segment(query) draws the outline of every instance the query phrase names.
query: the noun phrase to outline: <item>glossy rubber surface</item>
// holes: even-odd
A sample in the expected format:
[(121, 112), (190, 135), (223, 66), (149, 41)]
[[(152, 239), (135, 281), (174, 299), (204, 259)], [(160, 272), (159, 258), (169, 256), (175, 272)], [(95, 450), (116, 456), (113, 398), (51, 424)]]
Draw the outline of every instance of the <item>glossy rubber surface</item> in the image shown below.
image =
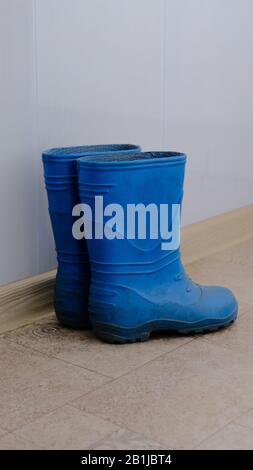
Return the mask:
[(42, 157), (44, 169), (44, 175), (48, 198), (49, 210), (54, 237), (57, 255), (58, 265), (54, 298), (54, 306), (57, 317), (61, 324), (68, 327), (77, 328), (88, 328), (90, 325), (88, 313), (88, 298), (90, 278), (90, 269), (87, 248), (84, 240), (75, 240), (72, 234), (72, 226), (75, 219), (72, 215), (73, 206), (79, 203), (78, 183), (77, 174), (77, 159), (97, 155), (101, 156), (115, 151), (118, 153), (130, 152), (135, 152), (140, 150), (138, 146), (127, 144), (114, 145), (100, 145), (50, 149), (43, 152)]
[[(86, 240), (90, 257), (92, 278), (90, 292), (89, 310), (92, 325), (96, 334), (103, 339), (110, 342), (130, 342), (147, 339), (152, 331), (169, 330), (181, 333), (202, 332), (229, 325), (237, 316), (237, 302), (231, 291), (222, 287), (199, 286), (189, 278), (181, 263), (180, 250), (166, 251), (161, 250), (161, 239), (127, 239), (124, 225), (124, 239)], [(146, 206), (151, 203), (160, 204), (182, 204), (186, 155), (172, 152), (149, 152), (129, 155), (108, 155), (104, 158), (82, 159), (78, 160), (80, 202), (86, 202), (89, 196), (89, 204), (94, 207), (95, 194), (100, 194), (103, 187), (104, 204), (117, 203), (126, 208), (127, 204), (136, 204), (141, 203)], [(169, 228), (173, 223), (169, 214)], [(88, 191), (92, 186), (92, 193)]]

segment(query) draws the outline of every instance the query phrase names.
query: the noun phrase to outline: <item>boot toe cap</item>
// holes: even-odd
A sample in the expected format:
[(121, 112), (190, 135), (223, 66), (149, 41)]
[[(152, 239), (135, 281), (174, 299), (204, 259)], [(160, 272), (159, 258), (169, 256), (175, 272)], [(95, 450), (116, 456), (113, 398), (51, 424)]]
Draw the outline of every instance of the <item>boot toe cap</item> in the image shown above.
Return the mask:
[(212, 286), (203, 286), (202, 289), (202, 305), (204, 310), (208, 312), (210, 317), (216, 318), (218, 320), (225, 320), (231, 317), (236, 317), (238, 309), (238, 304), (236, 299), (233, 293), (228, 289), (224, 287)]

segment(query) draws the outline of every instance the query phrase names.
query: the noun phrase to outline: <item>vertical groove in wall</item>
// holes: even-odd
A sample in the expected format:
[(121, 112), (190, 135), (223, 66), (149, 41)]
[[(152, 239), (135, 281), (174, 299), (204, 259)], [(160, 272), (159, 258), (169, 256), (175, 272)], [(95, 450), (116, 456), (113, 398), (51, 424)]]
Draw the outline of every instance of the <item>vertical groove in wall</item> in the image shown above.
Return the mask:
[[(34, 86), (34, 129), (35, 133), (34, 138), (35, 142), (34, 149), (35, 153), (34, 158), (39, 158), (40, 149), (39, 148), (39, 129), (38, 106), (38, 54), (37, 31), (37, 0), (33, 0), (33, 70), (34, 78), (33, 76)], [(37, 164), (36, 166), (36, 172), (37, 188), (35, 196), (36, 202), (36, 215), (34, 235), (36, 238), (36, 274), (40, 273), (40, 252), (39, 248), (40, 242), (39, 226), (40, 216), (39, 193), (40, 181), (40, 174), (37, 170)]]
[(162, 148), (164, 149), (166, 148), (167, 136), (166, 137), (167, 129), (167, 118), (166, 101), (167, 92), (166, 94), (167, 82), (167, 0), (163, 0), (162, 7), (162, 101), (161, 105), (162, 111)]
[(167, 95), (166, 91), (167, 85), (167, 0), (163, 0), (162, 7), (162, 101), (161, 105), (162, 111), (162, 148), (166, 150), (167, 134), (167, 118), (166, 99)]

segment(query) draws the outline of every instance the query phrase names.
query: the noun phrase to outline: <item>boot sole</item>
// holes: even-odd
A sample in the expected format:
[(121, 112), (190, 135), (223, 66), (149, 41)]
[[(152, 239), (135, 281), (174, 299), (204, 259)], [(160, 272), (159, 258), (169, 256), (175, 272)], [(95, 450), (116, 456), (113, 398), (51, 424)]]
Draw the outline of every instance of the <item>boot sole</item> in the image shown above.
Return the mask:
[(176, 333), (181, 335), (200, 334), (217, 331), (218, 330), (229, 326), (237, 319), (237, 311), (236, 311), (221, 323), (215, 322), (204, 325), (199, 322), (194, 324), (184, 323), (179, 327), (178, 322), (167, 320), (156, 321), (148, 322), (134, 328), (124, 328), (98, 322), (93, 322), (93, 330), (97, 337), (98, 337), (104, 341), (115, 344), (119, 344), (141, 342), (148, 341), (152, 332), (166, 331)]

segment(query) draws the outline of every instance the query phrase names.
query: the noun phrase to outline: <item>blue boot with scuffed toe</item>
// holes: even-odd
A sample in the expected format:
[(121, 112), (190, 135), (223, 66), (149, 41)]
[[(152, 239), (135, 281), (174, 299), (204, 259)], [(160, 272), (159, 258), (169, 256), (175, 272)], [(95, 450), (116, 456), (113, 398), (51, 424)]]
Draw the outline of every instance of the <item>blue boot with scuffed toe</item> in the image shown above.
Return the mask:
[[(95, 333), (101, 338), (109, 342), (131, 342), (147, 340), (153, 331), (167, 330), (184, 334), (211, 331), (230, 324), (237, 316), (237, 301), (230, 290), (220, 287), (208, 287), (195, 284), (187, 275), (182, 265), (178, 245), (166, 250), (162, 249), (164, 241), (159, 232), (157, 239), (150, 236), (151, 211), (147, 219), (147, 237), (142, 239), (135, 236), (127, 237), (127, 223), (125, 215), (119, 217), (114, 229), (114, 236), (112, 222), (108, 222), (108, 216), (114, 216), (115, 206), (107, 206), (116, 203), (127, 213), (127, 205), (132, 204), (155, 205), (159, 208), (165, 205), (177, 204), (180, 210), (183, 194), (184, 175), (186, 158), (184, 154), (169, 152), (146, 152), (133, 155), (109, 155), (105, 158), (80, 159), (78, 163), (79, 183), (79, 191), (81, 202), (86, 203), (88, 193), (93, 215), (95, 212), (95, 195), (103, 196), (103, 204), (106, 209), (107, 218), (103, 220), (111, 236), (101, 239), (88, 239), (87, 243), (91, 266), (91, 283), (89, 305), (90, 320)], [(172, 210), (168, 210), (168, 232), (172, 227)], [(92, 184), (93, 193), (88, 192)]]

